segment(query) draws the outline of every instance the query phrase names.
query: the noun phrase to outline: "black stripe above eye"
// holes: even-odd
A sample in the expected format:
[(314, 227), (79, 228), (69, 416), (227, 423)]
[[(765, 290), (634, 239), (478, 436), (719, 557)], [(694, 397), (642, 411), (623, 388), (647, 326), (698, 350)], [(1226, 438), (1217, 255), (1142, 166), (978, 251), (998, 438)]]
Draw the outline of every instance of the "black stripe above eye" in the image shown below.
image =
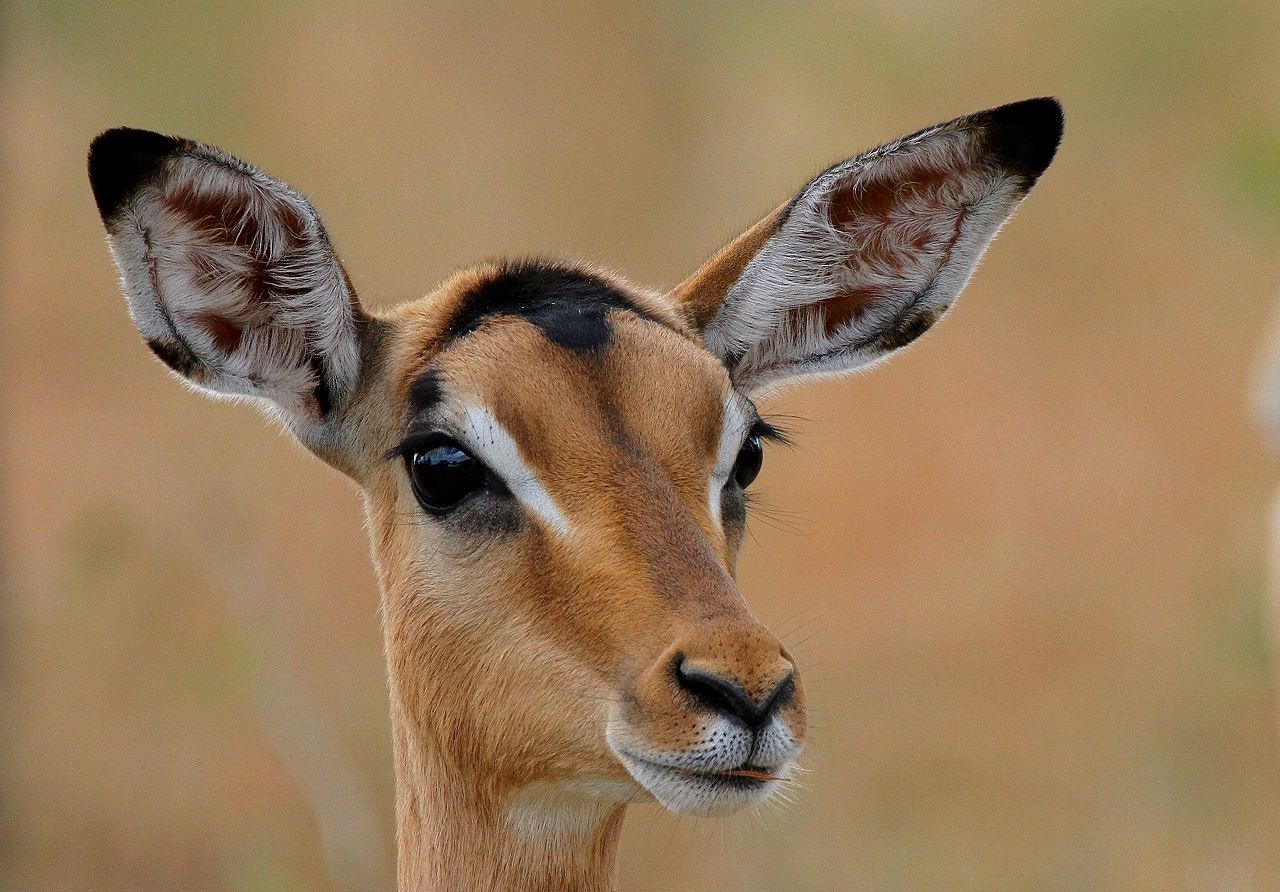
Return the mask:
[(418, 376), (410, 385), (408, 395), (408, 409), (411, 416), (415, 417), (433, 409), (441, 402), (443, 395), (441, 377), (439, 370), (431, 369)]
[(448, 438), (428, 421), (432, 412), (437, 409), (444, 400), (443, 375), (438, 369), (429, 369), (416, 377), (409, 385), (406, 401), (407, 416), (410, 420), (408, 429), (401, 442), (386, 452), (384, 458), (408, 457), (417, 452), (428, 449)]

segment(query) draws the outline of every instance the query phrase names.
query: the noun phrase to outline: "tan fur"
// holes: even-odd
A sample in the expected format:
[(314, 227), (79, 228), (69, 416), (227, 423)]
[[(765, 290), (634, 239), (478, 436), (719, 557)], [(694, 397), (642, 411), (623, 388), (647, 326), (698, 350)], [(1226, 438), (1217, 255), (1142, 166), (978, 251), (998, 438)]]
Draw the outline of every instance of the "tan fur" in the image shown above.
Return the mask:
[[(427, 297), (377, 315), (361, 308), (315, 211), (298, 193), (218, 149), (142, 131), (109, 130), (90, 149), (90, 175), (135, 322), (155, 354), (187, 382), (215, 395), (252, 399), (282, 419), (312, 451), (359, 482), (380, 586), (395, 754), (400, 887), (405, 890), (604, 890), (612, 887), (619, 832), (627, 803), (649, 795), (678, 811), (703, 814), (730, 812), (765, 798), (799, 753), (806, 735), (805, 693), (791, 655), (750, 613), (734, 582), (743, 500), (733, 469), (756, 416), (747, 394), (793, 377), (842, 371), (875, 361), (916, 338), (951, 304), (996, 230), (1048, 163), (1061, 131), (1060, 111), (1052, 100), (1031, 100), (932, 128), (830, 168), (664, 297), (592, 267), (557, 265), (583, 291), (537, 294), (532, 309), (552, 317), (489, 314), (455, 338), (451, 322), (470, 294), (512, 268), (488, 263), (457, 273)], [(441, 516), (419, 505), (400, 446), (410, 429), (430, 423), (433, 433), (467, 445), (491, 475), (467, 508)], [(429, 420), (410, 417), (415, 380), (431, 382), (440, 398)]]
[[(481, 337), (464, 338), (440, 351), (435, 339), (462, 294), (495, 270), (483, 267), (456, 275), (434, 295), (382, 317), (390, 333), (386, 361), (351, 410), (362, 426), (358, 440), (372, 444), (360, 474), (374, 555), (383, 587), (383, 610), (396, 736), (399, 834), (408, 849), (401, 858), (402, 888), (416, 888), (441, 861), (469, 871), (474, 881), (451, 874), (454, 888), (605, 888), (620, 825), (622, 802), (644, 795), (606, 744), (603, 730), (612, 710), (621, 709), (636, 733), (657, 749), (679, 749), (697, 741), (695, 714), (669, 674), (674, 651), (738, 680), (752, 695), (769, 689), (793, 665), (775, 637), (751, 617), (731, 578), (739, 541), (729, 539), (708, 514), (705, 493), (729, 382), (725, 368), (692, 337), (621, 311), (612, 314), (613, 342), (599, 355), (578, 355), (552, 344), (527, 320), (500, 317), (485, 322)], [(429, 366), (442, 372), (458, 397), (486, 403), (521, 445), (525, 459), (560, 504), (576, 532), (568, 541), (528, 523), (516, 535), (474, 554), (421, 522), (400, 461), (379, 458), (400, 436), (407, 385)], [(512, 803), (530, 789), (560, 812), (569, 829), (535, 845), (507, 827)], [(784, 713), (797, 743), (804, 738), (803, 689), (800, 685)], [(574, 881), (530, 881), (552, 847), (558, 854), (543, 866), (579, 874)], [(513, 871), (501, 881), (491, 873), (500, 862)]]

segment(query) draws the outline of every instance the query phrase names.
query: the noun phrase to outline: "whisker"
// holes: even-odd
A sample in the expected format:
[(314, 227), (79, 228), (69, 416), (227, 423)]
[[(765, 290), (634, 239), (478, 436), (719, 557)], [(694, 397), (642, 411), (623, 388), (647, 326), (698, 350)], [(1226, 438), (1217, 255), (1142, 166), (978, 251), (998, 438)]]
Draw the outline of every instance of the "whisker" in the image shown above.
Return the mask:
[(773, 625), (775, 634), (780, 637), (785, 633), (781, 630), (791, 622), (808, 610), (813, 609), (809, 607), (802, 607), (788, 615), (787, 618), (778, 623)]
[(819, 629), (792, 645), (788, 645), (788, 650), (793, 650), (801, 647), (806, 643), (821, 635), (823, 630)]
[[(788, 631), (783, 637), (784, 643), (786, 643), (786, 637), (791, 636), (806, 628), (815, 622), (826, 617), (830, 611), (824, 609), (796, 627)], [(788, 644), (790, 650), (794, 645)], [(805, 641), (810, 640), (806, 637)]]
[[(823, 608), (807, 607), (802, 607), (781, 622), (772, 632), (783, 640), (788, 635), (792, 635), (823, 615)], [(807, 613), (812, 613), (814, 609), (819, 611), (795, 628), (788, 628), (783, 632), (784, 627), (802, 617)]]

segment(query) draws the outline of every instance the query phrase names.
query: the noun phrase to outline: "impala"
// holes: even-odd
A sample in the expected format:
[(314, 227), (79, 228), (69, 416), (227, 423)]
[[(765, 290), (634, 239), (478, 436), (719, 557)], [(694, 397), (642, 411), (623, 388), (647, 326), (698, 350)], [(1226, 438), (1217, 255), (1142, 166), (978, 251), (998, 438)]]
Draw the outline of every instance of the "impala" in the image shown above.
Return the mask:
[(307, 448), (360, 485), (381, 594), (394, 740), (399, 883), (402, 889), (599, 890), (613, 888), (618, 838), (627, 804), (649, 796), (676, 813), (727, 814), (765, 800), (788, 775), (806, 739), (805, 692), (793, 657), (749, 611), (733, 579), (746, 519), (745, 495), (776, 432), (758, 413), (752, 397), (798, 377), (841, 373), (873, 363), (916, 339), (950, 307), (994, 235), (1051, 161), (1063, 131), (1059, 104), (1045, 97), (999, 107), (936, 126), (839, 163), (733, 241), (672, 291), (650, 290), (589, 264), (537, 261), (482, 264), (454, 275), (426, 296), (383, 312), (363, 308), (315, 210), (298, 192), (215, 147), (127, 127), (106, 131), (91, 144), (88, 171), (133, 320), (152, 352), (186, 383), (211, 395), (250, 400), (284, 423)]

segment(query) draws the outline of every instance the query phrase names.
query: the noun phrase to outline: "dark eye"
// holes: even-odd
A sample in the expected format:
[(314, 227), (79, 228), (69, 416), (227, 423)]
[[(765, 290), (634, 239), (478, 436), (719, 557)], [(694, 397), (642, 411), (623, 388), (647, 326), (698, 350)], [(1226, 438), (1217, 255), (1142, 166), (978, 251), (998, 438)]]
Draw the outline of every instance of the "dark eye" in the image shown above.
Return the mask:
[(763, 451), (759, 436), (751, 433), (744, 442), (737, 457), (732, 473), (733, 480), (743, 489), (747, 488), (756, 478), (761, 468), (763, 457)]
[(485, 485), (485, 474), (483, 466), (455, 444), (447, 443), (409, 455), (407, 462), (414, 492), (423, 507), (434, 513), (443, 513), (456, 505), (469, 494)]

